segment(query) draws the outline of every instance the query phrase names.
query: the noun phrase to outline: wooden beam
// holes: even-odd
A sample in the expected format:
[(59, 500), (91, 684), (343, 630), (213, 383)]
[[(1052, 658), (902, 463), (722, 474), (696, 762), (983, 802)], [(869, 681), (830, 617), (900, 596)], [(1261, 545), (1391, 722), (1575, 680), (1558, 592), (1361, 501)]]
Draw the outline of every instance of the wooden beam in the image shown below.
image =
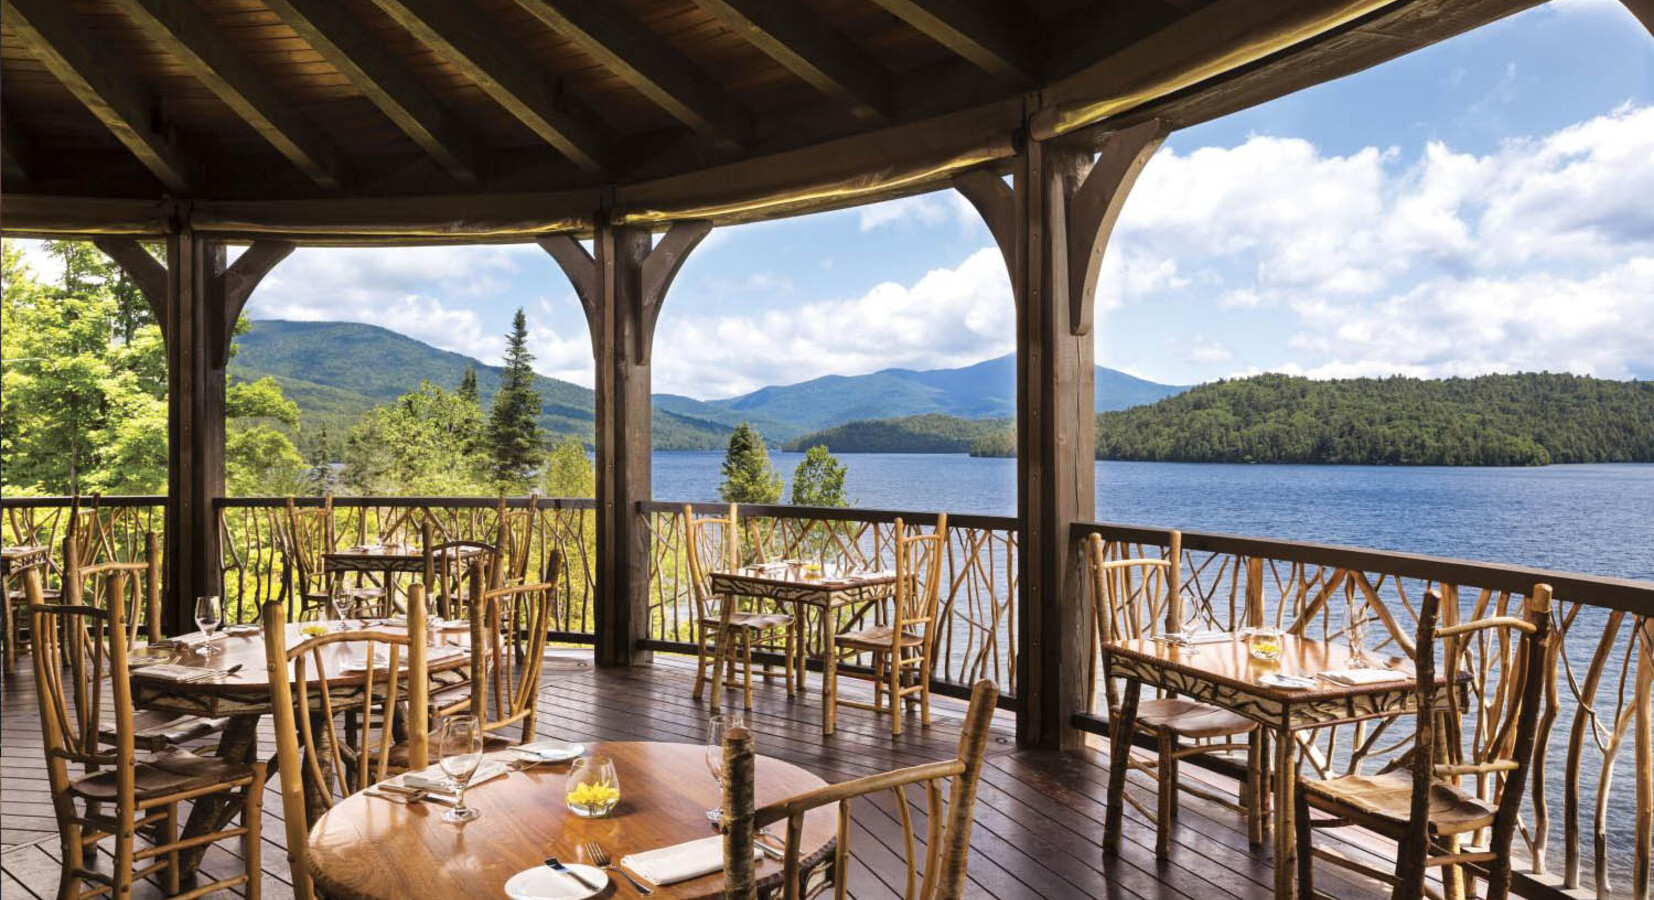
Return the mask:
[(650, 363), (652, 343), (656, 325), (667, 291), (690, 254), (711, 232), (713, 225), (708, 220), (675, 222), (665, 233), (643, 261), (640, 292), (641, 310), (637, 352), (640, 363)]
[(879, 5), (955, 53), (992, 75), (1012, 84), (1027, 85), (1037, 82), (1039, 72), (1032, 53), (1017, 40), (1018, 26), (1012, 5), (991, 0), (873, 0)]
[(289, 241), (261, 240), (253, 243), (224, 271), (221, 290), (221, 320), (213, 327), (212, 363), (218, 369), (228, 365), (235, 326), (251, 294), (273, 268), (296, 249), (296, 245)]
[(0, 177), (14, 185), (25, 185), (36, 177), (33, 173), (35, 166), (33, 154), (26, 137), (16, 125), (8, 110), (0, 106)]
[[(985, 169), (976, 169), (953, 177), (954, 187), (972, 204), (984, 221), (1000, 250), (1013, 284), (1018, 280), (1021, 266), (1018, 254), (1018, 206), (1015, 192), (998, 173)], [(1013, 300), (1020, 299), (1020, 293), (1013, 290)]]
[(856, 117), (880, 123), (891, 118), (892, 89), (890, 77), (879, 62), (794, 0), (695, 0), (698, 6), (818, 91), (845, 104)]
[(416, 144), (460, 182), (471, 186), (482, 182), (482, 170), (477, 149), (464, 129), (448, 115), (431, 93), (403, 68), (356, 17), (333, 0), (265, 0), (265, 5), (339, 71)]
[(1164, 141), (1170, 130), (1161, 120), (1150, 120), (1118, 132), (1105, 142), (1096, 160), (1073, 195), (1068, 212), (1066, 242), (1070, 325), (1077, 337), (1089, 334), (1093, 325), (1094, 294), (1107, 243), (1127, 196), (1144, 166)]
[(337, 147), (322, 131), (291, 108), (264, 76), (203, 13), (193, 0), (114, 0), (114, 5), (127, 14), (141, 31), (161, 46), (281, 154), (317, 184), (332, 191), (342, 187), (342, 162)]
[(1632, 13), (1644, 26), (1650, 33), (1654, 37), (1654, 0), (1621, 0)]
[(154, 257), (138, 240), (130, 238), (100, 237), (93, 240), (94, 245), (107, 256), (111, 258), (136, 285), (145, 298), (165, 341), (169, 326), (168, 307), (168, 273), (166, 265)]
[(733, 146), (751, 145), (753, 137), (753, 119), (717, 82), (699, 69), (677, 49), (615, 5), (584, 0), (516, 0), (519, 5), (686, 126), (704, 137)]
[(97, 119), (151, 171), (169, 191), (182, 194), (189, 192), (189, 167), (175, 146), (169, 129), (160, 122), (157, 101), (134, 74), (124, 69), (88, 37), (83, 24), (67, 4), (56, 0), (0, 0), (0, 11), (8, 31), (46, 67)]
[(558, 264), (568, 278), (582, 306), (593, 348), (594, 360), (600, 358), (602, 318), (600, 287), (594, 258), (575, 237), (569, 234), (556, 234), (539, 237), (536, 241)]
[(595, 127), (583, 121), (584, 117), (559, 95), (536, 59), (507, 33), (491, 24), (478, 10), (446, 0), (372, 0), (384, 13), (459, 69), (480, 88), (537, 135), (589, 174), (604, 173), (604, 143)]

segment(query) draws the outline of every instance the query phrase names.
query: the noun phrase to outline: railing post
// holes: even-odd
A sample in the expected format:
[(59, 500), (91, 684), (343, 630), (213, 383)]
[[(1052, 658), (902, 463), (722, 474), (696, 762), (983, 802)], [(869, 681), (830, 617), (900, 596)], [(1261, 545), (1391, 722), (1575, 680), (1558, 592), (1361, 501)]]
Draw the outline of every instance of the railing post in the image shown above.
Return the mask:
[(597, 602), (595, 607), (596, 661), (601, 667), (647, 664), (651, 655), (640, 645), (648, 636), (649, 537), (637, 505), (651, 498), (651, 382), (650, 353), (655, 324), (667, 289), (690, 251), (711, 231), (708, 223), (692, 222), (674, 224), (653, 249), (648, 229), (610, 224), (600, 218), (594, 237), (595, 256), (588, 253), (571, 235), (554, 235), (538, 241), (566, 272), (582, 303), (591, 333), (596, 370), (595, 417), (597, 528)]

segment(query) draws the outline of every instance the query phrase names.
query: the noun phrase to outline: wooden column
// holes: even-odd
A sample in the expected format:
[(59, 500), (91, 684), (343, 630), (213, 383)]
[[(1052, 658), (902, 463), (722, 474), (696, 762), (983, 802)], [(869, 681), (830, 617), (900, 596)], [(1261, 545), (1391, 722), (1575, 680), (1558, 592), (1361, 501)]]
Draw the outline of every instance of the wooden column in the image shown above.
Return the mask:
[(988, 170), (957, 177), (955, 185), (983, 215), (1009, 266), (1017, 310), (1017, 382), (1019, 569), (1018, 625), (1022, 643), (1018, 653), (1017, 690), (1023, 705), (1018, 721), (1018, 740), (1021, 745), (1050, 748), (1078, 748), (1084, 737), (1070, 727), (1070, 715), (1084, 710), (1094, 627), (1085, 589), (1083, 553), (1069, 537), (1072, 524), (1095, 519), (1095, 378), (1092, 315), (1095, 287), (1108, 235), (1134, 179), (1167, 133), (1162, 123), (1152, 121), (1108, 136), (1094, 163), (1091, 151), (1030, 140), (1015, 162), (1012, 186)]
[(639, 648), (649, 631), (650, 536), (636, 507), (651, 498), (651, 346), (656, 323), (667, 289), (690, 251), (711, 231), (709, 222), (675, 223), (653, 249), (648, 229), (601, 224), (594, 234), (595, 257), (570, 235), (554, 235), (538, 240), (568, 275), (583, 305), (591, 333), (595, 363), (595, 420), (597, 527), (596, 663), (602, 667), (648, 664), (651, 654)]
[(167, 599), (164, 623), (169, 633), (193, 630), (193, 600), (201, 595), (222, 593), (218, 534), (214, 501), (224, 495), (224, 473), (226, 373), (233, 328), (250, 294), (270, 269), (294, 249), (290, 242), (256, 241), (229, 267), (224, 243), (200, 238), (186, 227), (166, 237), (164, 267), (134, 239), (100, 238), (94, 243), (127, 272), (149, 301), (165, 340), (168, 371), (168, 500), (165, 512), (163, 575)]

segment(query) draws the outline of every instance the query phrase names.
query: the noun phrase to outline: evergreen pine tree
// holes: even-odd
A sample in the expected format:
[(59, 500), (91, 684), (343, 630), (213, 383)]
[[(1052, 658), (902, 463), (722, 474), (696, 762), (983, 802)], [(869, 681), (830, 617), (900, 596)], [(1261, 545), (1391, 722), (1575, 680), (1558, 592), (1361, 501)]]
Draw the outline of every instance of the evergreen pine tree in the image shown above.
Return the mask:
[(721, 471), (724, 479), (720, 487), (720, 496), (725, 502), (771, 504), (780, 500), (783, 488), (783, 479), (771, 466), (766, 445), (761, 434), (748, 423), (743, 422), (732, 432)]
[(460, 397), (469, 402), (480, 406), (480, 402), (477, 379), (477, 374), (474, 366), (468, 365), (463, 375), (458, 391)]
[(541, 430), (536, 418), (543, 402), (533, 382), (532, 355), (527, 348), (526, 317), (520, 307), (516, 312), (508, 339), (505, 370), (491, 406), (486, 438), (490, 478), (497, 490), (513, 494), (526, 492), (544, 457)]

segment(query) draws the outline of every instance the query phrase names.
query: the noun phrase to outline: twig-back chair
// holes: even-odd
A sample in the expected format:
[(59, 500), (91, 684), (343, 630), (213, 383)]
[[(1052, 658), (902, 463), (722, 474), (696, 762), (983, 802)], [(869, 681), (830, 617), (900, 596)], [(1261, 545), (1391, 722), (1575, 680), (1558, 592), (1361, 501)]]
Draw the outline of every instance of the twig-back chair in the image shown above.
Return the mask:
[[(756, 897), (755, 841), (758, 832), (774, 823), (785, 823), (783, 895), (788, 900), (795, 900), (822, 890), (830, 880), (837, 900), (846, 897), (853, 800), (890, 790), (897, 808), (906, 846), (906, 880), (904, 896), (908, 900), (958, 900), (963, 897), (976, 792), (998, 694), (997, 685), (985, 678), (974, 685), (955, 757), (828, 785), (755, 810), (752, 734), (745, 728), (731, 728), (724, 745), (724, 808), (726, 898), (745, 900)], [(830, 878), (805, 884), (808, 873), (802, 872), (801, 845), (805, 815), (811, 810), (837, 803), (838, 831)], [(921, 784), (926, 800), (926, 831), (923, 866), (917, 858), (913, 816), (904, 788)], [(943, 786), (951, 781), (945, 804)]]
[(904, 716), (901, 707), (919, 706), (923, 726), (931, 725), (930, 686), (933, 663), (934, 635), (942, 577), (942, 563), (948, 546), (947, 515), (941, 513), (932, 534), (910, 534), (902, 519), (895, 520), (893, 534), (896, 580), (891, 621), (838, 635), (836, 643), (840, 664), (869, 653), (873, 661), (870, 674), (840, 666), (835, 669), (836, 677), (872, 681), (875, 690), (872, 704), (850, 699), (834, 691), (837, 704), (878, 712), (891, 711), (893, 736), (902, 734)]
[(430, 522), (422, 525), (423, 570), (428, 600), (433, 604), (435, 613), (445, 619), (467, 616), (474, 598), (504, 583), (502, 545), (473, 540), (450, 540), (436, 543)]
[[(686, 551), (698, 625), (697, 672), (692, 696), (698, 701), (710, 677), (723, 677), (725, 689), (742, 689), (744, 708), (752, 709), (753, 651), (774, 646), (777, 637), (784, 660), (784, 672), (789, 697), (794, 695), (795, 631), (791, 614), (741, 609), (741, 598), (713, 594), (709, 580), (713, 570), (733, 571), (739, 567), (739, 537), (737, 505), (730, 504), (726, 517), (697, 517), (688, 503), (683, 510)], [(738, 661), (743, 675), (738, 681), (734, 674)]]
[[(1136, 720), (1137, 730), (1155, 738), (1157, 757), (1152, 763), (1129, 758), (1128, 765), (1157, 782), (1157, 808), (1151, 813), (1127, 793), (1123, 798), (1156, 824), (1156, 857), (1164, 861), (1169, 853), (1173, 823), (1178, 818), (1180, 789), (1248, 816), (1250, 837), (1255, 847), (1262, 842), (1267, 814), (1265, 806), (1266, 755), (1257, 723), (1226, 709), (1186, 698), (1169, 695), (1140, 702)], [(1093, 533), (1088, 540), (1087, 556), (1092, 578), (1093, 607), (1099, 647), (1110, 641), (1151, 638), (1186, 628), (1181, 591), (1181, 533), (1172, 530), (1167, 557), (1108, 559), (1102, 537)], [(1235, 800), (1181, 782), (1179, 774), (1181, 760), (1192, 755), (1245, 750), (1248, 774)], [(1104, 678), (1104, 697), (1111, 720), (1119, 713), (1118, 685)], [(1183, 747), (1182, 740), (1195, 742)]]
[[(404, 767), (392, 765), (392, 749), (399, 744), (406, 769), (422, 769), (429, 765), (429, 691), (423, 585), (410, 587), (406, 632), (355, 630), (327, 633), (289, 646), (285, 608), (278, 600), (265, 603), (262, 612), (280, 784), (294, 894), (300, 900), (313, 900), (315, 893), (305, 862), (309, 820), (334, 805), (337, 799), (350, 795)], [(360, 678), (329, 688), (329, 678), (338, 678), (341, 663), (358, 655), (369, 663)], [(349, 712), (358, 727), (339, 729), (339, 715)], [(377, 650), (386, 649), (383, 667), (378, 664)], [(406, 741), (397, 739), (405, 729)]]
[[(1355, 774), (1324, 780), (1298, 777), (1295, 824), (1299, 849), (1299, 897), (1313, 898), (1313, 861), (1316, 855), (1336, 864), (1349, 864), (1336, 854), (1311, 852), (1312, 829), (1357, 825), (1398, 842), (1394, 878), (1393, 900), (1418, 900), (1425, 895), (1426, 871), (1440, 866), (1446, 896), (1465, 896), (1465, 866), (1475, 865), (1486, 873), (1488, 900), (1504, 900), (1510, 893), (1512, 866), (1510, 851), (1529, 774), (1551, 657), (1551, 586), (1537, 583), (1526, 600), (1521, 617), (1495, 614), (1458, 624), (1439, 625), (1443, 601), (1437, 589), (1427, 591), (1421, 604), (1416, 637), (1417, 731), (1411, 751), (1374, 776)], [(1460, 686), (1477, 665), (1498, 671), (1498, 685), (1486, 684), (1494, 717), (1466, 744), (1460, 728)], [(1464, 778), (1493, 779), (1491, 797), (1463, 790)], [(1485, 835), (1473, 849), (1461, 845), (1466, 835)], [(1330, 814), (1333, 819), (1311, 820), (1311, 809)], [(1441, 677), (1437, 677), (1437, 648), (1441, 655)]]
[(552, 624), (557, 594), (555, 581), (527, 585), (510, 585), (486, 591), (472, 610), (472, 648), (486, 648), (484, 652), (472, 651), (470, 712), (477, 716), (487, 738), (501, 738), (500, 731), (520, 723), (520, 743), (532, 740), (535, 734), (536, 703), (549, 630)]
[[(13, 527), (21, 543), (42, 545), (49, 548), (42, 573), (55, 572), (61, 585), (70, 568), (86, 568), (98, 562), (100, 550), (105, 547), (103, 520), (99, 512), (99, 496), (95, 494), (90, 498), (91, 508), (82, 509), (79, 494), (72, 498), (70, 508), (60, 517), (55, 517), (44, 527), (32, 522), (20, 523), (14, 518)], [(23, 631), (29, 623), (29, 600), (19, 577), (6, 586), (4, 662), (8, 670), (14, 665), (17, 653), (31, 642), (23, 638)], [(49, 586), (43, 578), (40, 596), (47, 602), (58, 602), (62, 596), (62, 588)], [(61, 564), (53, 558), (53, 552), (61, 547)], [(60, 520), (63, 528), (62, 541), (57, 538)]]
[(286, 527), (282, 546), (294, 573), (293, 590), (295, 595), (296, 619), (328, 618), (333, 615), (329, 598), (334, 590), (342, 591), (350, 599), (351, 615), (382, 605), (385, 595), (383, 586), (359, 581), (348, 586), (342, 573), (330, 575), (326, 570), (324, 555), (337, 547), (337, 537), (331, 495), (324, 497), (320, 508), (300, 508), (292, 496), (286, 500)]
[[(190, 898), (242, 884), (252, 900), (261, 896), (260, 831), (265, 764), (200, 757), (175, 747), (156, 754), (137, 752), (124, 616), (133, 564), (114, 563), (79, 570), (77, 577), (93, 582), (92, 595), (107, 598), (102, 607), (76, 603), (47, 604), (43, 599), (38, 569), (24, 575), (35, 641), (34, 666), (50, 789), (63, 850), (58, 900), (73, 900), (108, 893), (118, 900), (130, 898), (137, 879), (160, 876), (168, 897)], [(240, 790), (242, 824), (187, 840), (189, 846), (240, 838), (244, 867), (242, 873), (183, 891), (180, 864), (179, 803)], [(102, 840), (113, 838), (112, 869), (102, 872), (88, 865), (88, 851)], [(106, 689), (114, 729), (112, 750), (104, 747), (101, 733)], [(72, 778), (69, 766), (78, 763), (95, 772)], [(149, 847), (135, 846), (140, 832), (149, 839)]]

